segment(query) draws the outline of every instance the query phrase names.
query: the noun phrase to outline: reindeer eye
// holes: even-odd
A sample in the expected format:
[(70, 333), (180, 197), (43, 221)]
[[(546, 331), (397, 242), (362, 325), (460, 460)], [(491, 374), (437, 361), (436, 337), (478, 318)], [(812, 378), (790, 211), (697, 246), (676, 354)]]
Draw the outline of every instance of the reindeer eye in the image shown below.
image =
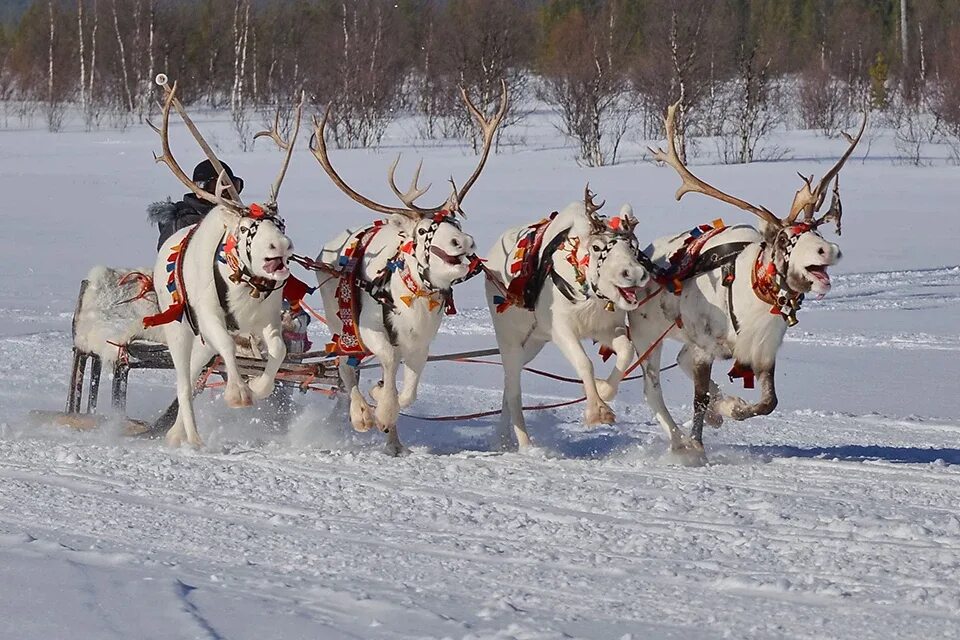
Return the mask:
[(425, 229), (421, 228), (419, 229), (418, 230), (418, 235), (425, 235), (426, 231)]
[(592, 250), (597, 252), (601, 251), (602, 246), (595, 244), (594, 243), (591, 247)]

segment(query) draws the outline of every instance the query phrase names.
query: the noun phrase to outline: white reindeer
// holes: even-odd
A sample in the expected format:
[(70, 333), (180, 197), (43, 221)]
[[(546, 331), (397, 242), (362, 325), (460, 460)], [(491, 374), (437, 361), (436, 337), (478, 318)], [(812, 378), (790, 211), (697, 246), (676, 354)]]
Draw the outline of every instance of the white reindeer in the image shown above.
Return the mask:
[[(671, 448), (704, 460), (702, 437), (704, 420), (719, 427), (723, 416), (739, 420), (771, 413), (777, 405), (774, 377), (776, 358), (787, 327), (797, 323), (796, 313), (805, 294), (826, 295), (832, 284), (827, 270), (841, 258), (840, 247), (822, 237), (817, 228), (833, 219), (839, 235), (842, 210), (836, 181), (830, 210), (820, 218), (813, 217), (822, 208), (829, 188), (864, 133), (866, 118), (855, 139), (844, 133), (850, 147), (814, 188), (811, 176), (795, 196), (788, 215), (781, 219), (766, 209), (721, 192), (693, 175), (680, 160), (675, 147), (675, 118), (677, 105), (672, 105), (666, 117), (667, 151), (653, 151), (656, 159), (674, 168), (683, 179), (676, 200), (689, 192), (702, 193), (755, 214), (761, 219), (760, 229), (745, 225), (712, 228), (697, 239), (686, 233), (655, 240), (644, 252), (662, 269), (658, 279), (676, 292), (662, 289), (629, 315), (631, 336), (638, 351), (656, 345), (643, 363), (645, 399), (670, 438)], [(659, 378), (661, 349), (658, 341), (665, 333), (684, 344), (678, 357), (679, 366), (694, 380), (694, 413), (690, 440), (680, 431), (664, 404)], [(745, 386), (751, 387), (754, 375), (760, 380), (761, 400), (752, 404), (738, 397), (723, 395), (711, 376), (712, 363), (718, 358), (736, 361), (730, 375), (744, 378)], [(676, 273), (679, 265), (684, 263), (686, 274)]]
[[(266, 204), (245, 206), (215, 155), (200, 134), (175, 95), (176, 83), (170, 88), (163, 73), (156, 80), (167, 91), (159, 132), (163, 151), (156, 161), (165, 163), (182, 183), (200, 198), (217, 205), (198, 224), (175, 233), (160, 248), (153, 279), (159, 307), (167, 311), (143, 321), (145, 325), (163, 324), (166, 341), (176, 370), (179, 407), (177, 418), (165, 437), (170, 446), (179, 446), (184, 441), (197, 447), (203, 444), (196, 427), (192, 401), (195, 380), (214, 353), (221, 355), (228, 376), (224, 397), (230, 407), (246, 406), (271, 394), (276, 373), (286, 354), (281, 329), (282, 286), (289, 275), (288, 262), (294, 246), (284, 232), (284, 223), (278, 214), (276, 199), (291, 156), (299, 126), (303, 100), (298, 107), (295, 125), (280, 172)], [(175, 108), (220, 175), (217, 195), (206, 192), (190, 180), (173, 157), (168, 141), (170, 106)], [(262, 374), (247, 384), (238, 370), (232, 331), (262, 335), (269, 356)]]
[[(639, 250), (634, 231), (637, 222), (627, 204), (618, 217), (608, 221), (600, 216), (588, 187), (583, 203), (575, 202), (558, 214), (533, 225), (513, 228), (503, 234), (488, 255), (488, 269), (495, 275), (485, 284), (504, 371), (503, 419), (499, 432), (501, 448), (513, 447), (514, 440), (507, 425), (511, 424), (519, 447), (530, 446), (522, 409), (521, 370), (536, 356), (547, 342), (554, 342), (582, 378), (586, 399), (585, 424), (612, 424), (616, 417), (606, 402), (612, 400), (635, 354), (626, 327), (626, 312), (637, 307), (640, 294), (651, 276), (638, 258)], [(580, 341), (586, 339), (597, 341), (617, 354), (615, 368), (606, 380), (595, 380), (593, 365)]]
[[(394, 174), (399, 158), (391, 166), (388, 173), (389, 185), (405, 206), (397, 208), (379, 204), (355, 192), (334, 170), (327, 155), (324, 134), (329, 108), (321, 123), (315, 122), (313, 153), (335, 184), (351, 198), (373, 211), (390, 215), (387, 221), (345, 232), (324, 246), (318, 258), (334, 275), (319, 273), (320, 291), (337, 352), (341, 353), (339, 371), (350, 400), (349, 416), (354, 430), (365, 431), (375, 425), (387, 435), (386, 451), (393, 456), (403, 452), (396, 426), (400, 409), (415, 402), (420, 377), (427, 359), (429, 347), (439, 328), (444, 312), (452, 313), (452, 286), (480, 271), (473, 238), (462, 230), (456, 214), (464, 214), (459, 206), (485, 165), (496, 131), (507, 110), (507, 88), (503, 83), (499, 110), (490, 120), (484, 117), (461, 88), (462, 99), (481, 130), (484, 142), (478, 166), (459, 192), (454, 184), (450, 198), (439, 207), (423, 208), (414, 203), (430, 187), (418, 188), (419, 165), (405, 194), (395, 185)], [(368, 354), (376, 357), (382, 368), (382, 381), (370, 392), (377, 404), (374, 411), (359, 391), (356, 360)], [(401, 363), (404, 369), (403, 389), (398, 394), (396, 378)]]

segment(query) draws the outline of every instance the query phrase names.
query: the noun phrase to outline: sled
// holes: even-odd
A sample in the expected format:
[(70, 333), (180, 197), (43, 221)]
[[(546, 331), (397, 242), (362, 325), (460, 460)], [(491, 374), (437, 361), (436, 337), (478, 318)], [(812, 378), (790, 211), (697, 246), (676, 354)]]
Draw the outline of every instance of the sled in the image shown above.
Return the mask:
[[(39, 410), (31, 411), (31, 417), (35, 423), (54, 424), (85, 432), (119, 420), (123, 433), (133, 436), (158, 436), (173, 424), (179, 407), (176, 399), (154, 423), (135, 419), (126, 416), (129, 375), (134, 370), (173, 370), (174, 366), (160, 331), (142, 329), (141, 318), (153, 312), (155, 306), (148, 298), (138, 297), (136, 281), (125, 277), (134, 272), (97, 267), (81, 283), (71, 329), (73, 339), (71, 372), (65, 408), (62, 412)], [(288, 340), (288, 349), (298, 349), (288, 353), (276, 377), (277, 387), (301, 392), (314, 391), (332, 395), (341, 387), (336, 357), (322, 351), (303, 351), (303, 341)], [(238, 366), (246, 379), (262, 374), (265, 362), (255, 341), (245, 336), (237, 336)], [(222, 386), (227, 375), (218, 356), (207, 365), (196, 382), (195, 393)], [(98, 414), (101, 379), (105, 366), (111, 374), (111, 414)]]

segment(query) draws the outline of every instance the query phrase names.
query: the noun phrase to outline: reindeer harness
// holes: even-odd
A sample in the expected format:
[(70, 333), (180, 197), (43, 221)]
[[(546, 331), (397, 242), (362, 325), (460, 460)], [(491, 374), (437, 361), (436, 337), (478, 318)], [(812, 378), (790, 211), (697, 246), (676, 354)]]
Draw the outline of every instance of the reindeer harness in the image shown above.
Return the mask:
[[(338, 305), (337, 317), (342, 322), (342, 332), (334, 336), (326, 348), (327, 352), (347, 355), (349, 364), (356, 366), (369, 352), (362, 342), (359, 331), (360, 289), (364, 290), (381, 305), (386, 325), (389, 329), (388, 314), (397, 309), (390, 287), (391, 278), (396, 274), (409, 293), (398, 297), (405, 306), (411, 307), (417, 299), (424, 299), (431, 313), (442, 305), (447, 315), (456, 315), (452, 289), (439, 289), (433, 286), (429, 278), (429, 265), (417, 260), (416, 265), (421, 284), (416, 283), (404, 254), (416, 256), (417, 238), (412, 239), (400, 246), (395, 254), (372, 280), (365, 280), (362, 273), (363, 258), (369, 244), (386, 223), (377, 221), (357, 234), (338, 259), (336, 269), (339, 279), (336, 293)], [(443, 210), (432, 217), (427, 227), (418, 229), (427, 263), (433, 247), (433, 239), (440, 225), (445, 222), (461, 227), (451, 212)], [(453, 281), (450, 286), (468, 280), (482, 271), (480, 258), (473, 254), (469, 272), (463, 277)]]
[[(596, 283), (589, 280), (586, 273), (590, 258), (589, 252), (579, 257), (580, 238), (569, 239), (569, 229), (562, 230), (541, 250), (546, 230), (558, 213), (554, 212), (549, 216), (527, 227), (519, 236), (513, 255), (514, 260), (508, 268), (512, 277), (508, 286), (504, 288), (495, 275), (487, 274), (502, 290), (502, 294), (493, 297), (497, 312), (501, 313), (514, 304), (528, 311), (533, 311), (548, 276), (563, 296), (570, 302), (578, 302), (594, 297), (606, 301), (605, 310), (614, 311), (614, 304), (598, 288)], [(611, 238), (602, 240), (602, 247), (597, 251), (596, 266), (598, 270), (609, 255), (615, 245), (621, 242), (628, 242), (632, 251), (644, 267), (651, 271), (656, 268), (650, 259), (643, 254), (634, 235), (630, 233), (620, 232), (620, 218), (614, 216), (608, 224), (614, 232)], [(564, 279), (554, 268), (555, 253), (563, 250), (567, 252), (566, 260), (574, 269), (576, 286)]]
[(200, 332), (193, 313), (189, 305), (183, 280), (183, 258), (190, 240), (199, 226), (198, 224), (190, 227), (188, 231), (179, 244), (172, 248), (167, 260), (166, 269), (168, 276), (166, 287), (171, 296), (171, 304), (165, 311), (142, 319), (143, 327), (148, 328), (162, 325), (177, 321), (182, 321), (185, 317), (195, 336)]

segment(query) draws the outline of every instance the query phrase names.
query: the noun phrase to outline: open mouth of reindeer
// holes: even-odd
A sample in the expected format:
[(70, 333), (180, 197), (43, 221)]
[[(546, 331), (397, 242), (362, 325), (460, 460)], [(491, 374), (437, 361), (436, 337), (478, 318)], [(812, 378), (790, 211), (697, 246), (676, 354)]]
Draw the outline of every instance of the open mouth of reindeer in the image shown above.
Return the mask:
[(434, 245), (430, 246), (430, 252), (439, 258), (445, 263), (452, 266), (461, 266), (464, 262), (465, 254), (461, 254), (454, 256), (451, 255)]
[(275, 257), (268, 257), (264, 259), (263, 268), (266, 273), (276, 276), (281, 276), (288, 272), (285, 259), (282, 255)]
[(806, 271), (809, 275), (812, 282), (816, 282), (828, 289), (831, 285), (831, 279), (829, 274), (827, 271), (828, 265), (822, 264), (817, 265), (810, 265), (805, 268)]
[(620, 294), (627, 303), (632, 304), (636, 304), (638, 301), (640, 287), (619, 287), (618, 285), (617, 289)]

